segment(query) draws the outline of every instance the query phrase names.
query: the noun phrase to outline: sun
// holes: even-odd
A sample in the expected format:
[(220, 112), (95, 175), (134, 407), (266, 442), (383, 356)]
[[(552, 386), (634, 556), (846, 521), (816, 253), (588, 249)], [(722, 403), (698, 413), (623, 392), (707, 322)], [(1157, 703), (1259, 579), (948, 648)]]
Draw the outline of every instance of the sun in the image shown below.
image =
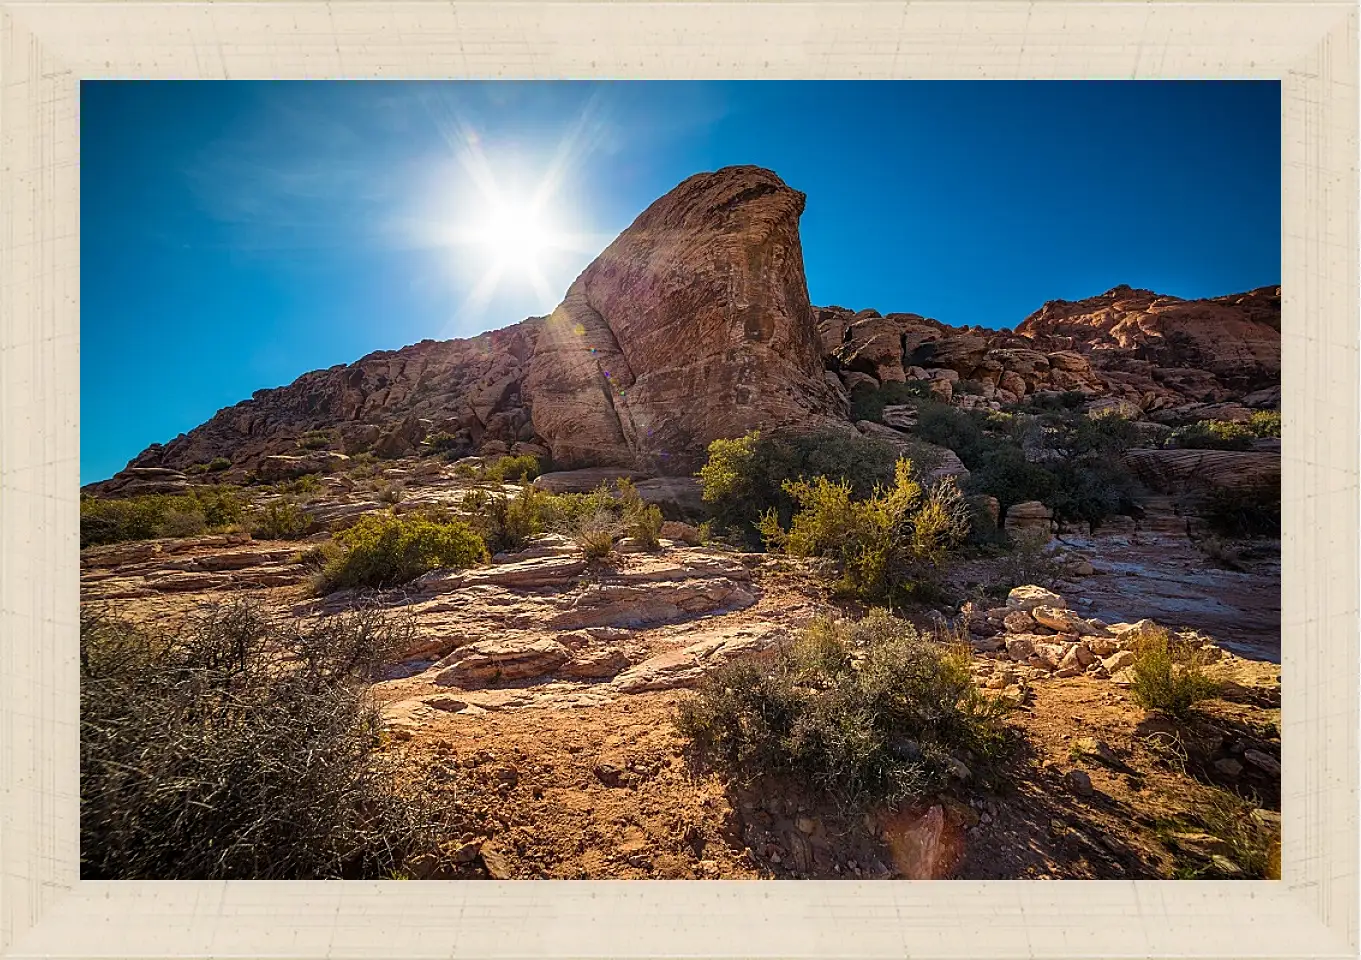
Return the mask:
[(554, 246), (555, 231), (540, 211), (527, 204), (499, 203), (492, 209), (478, 235), (478, 243), (487, 253), (500, 271), (513, 271), (523, 273), (535, 273), (540, 266), (543, 255)]

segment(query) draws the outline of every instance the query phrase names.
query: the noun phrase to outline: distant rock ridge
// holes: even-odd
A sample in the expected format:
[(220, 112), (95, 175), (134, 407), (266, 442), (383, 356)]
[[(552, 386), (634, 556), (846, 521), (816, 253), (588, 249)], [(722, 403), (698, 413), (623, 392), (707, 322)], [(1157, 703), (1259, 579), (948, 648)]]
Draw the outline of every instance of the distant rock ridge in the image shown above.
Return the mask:
[[(1134, 416), (1202, 404), (1280, 405), (1280, 287), (1266, 287), (1213, 299), (1187, 300), (1123, 286), (1081, 301), (1050, 301), (1011, 331), (956, 327), (920, 315), (810, 306), (798, 229), (806, 198), (767, 169), (739, 165), (692, 176), (648, 207), (574, 282), (553, 314), (466, 339), (419, 343), (304, 375), (288, 386), (260, 391), (178, 438), (143, 450), (128, 467), (189, 471), (223, 457), (232, 463), (219, 475), (237, 480), (269, 458), (320, 449), (351, 455), (367, 450), (384, 457), (408, 456), (438, 434), (442, 449), (469, 454), (548, 450), (555, 468), (621, 467), (661, 476), (693, 473), (711, 440), (759, 429), (853, 428), (849, 418), (851, 393), (892, 381), (923, 380), (938, 399), (961, 406), (998, 406), (1043, 391), (1075, 391)], [(115, 494), (139, 487), (125, 471), (91, 488)]]

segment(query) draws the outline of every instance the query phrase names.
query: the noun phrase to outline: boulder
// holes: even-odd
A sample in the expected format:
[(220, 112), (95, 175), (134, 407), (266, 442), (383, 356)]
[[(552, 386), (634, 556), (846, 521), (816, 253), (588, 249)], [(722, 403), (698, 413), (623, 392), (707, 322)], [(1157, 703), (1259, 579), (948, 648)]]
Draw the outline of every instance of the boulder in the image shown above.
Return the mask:
[(1053, 592), (1035, 585), (1023, 585), (1012, 589), (1008, 594), (1007, 607), (1016, 610), (1030, 612), (1043, 605), (1052, 609), (1066, 609), (1066, 603), (1062, 597)]
[(435, 666), (444, 668), (433, 678), (435, 684), (468, 688), (503, 681), (510, 681), (537, 677), (553, 672), (573, 657), (564, 646), (551, 639), (508, 638), (504, 639), (479, 641), (459, 648)]
[(591, 493), (603, 483), (613, 492), (618, 479), (628, 479), (636, 482), (647, 476), (639, 471), (610, 467), (600, 467), (565, 471), (558, 471), (542, 474), (535, 478), (531, 483), (535, 488), (556, 494), (569, 493)]
[(268, 482), (291, 479), (310, 474), (326, 473), (343, 468), (348, 464), (350, 458), (345, 455), (328, 451), (316, 451), (300, 455), (272, 455), (264, 457), (257, 468), (257, 476), (260, 480)]
[(647, 208), (573, 283), (562, 302), (542, 324), (522, 389), (538, 432), (552, 452), (554, 462), (570, 468), (606, 465), (646, 469), (660, 475), (689, 475), (702, 464), (709, 441), (741, 435), (753, 428), (834, 425), (846, 415), (845, 397), (825, 380), (821, 340), (808, 299), (798, 225), (806, 198), (769, 170), (743, 165), (692, 176)]
[(1037, 501), (1028, 501), (1011, 505), (1007, 510), (1004, 522), (1004, 530), (1015, 539), (1039, 539), (1047, 542), (1051, 538), (1055, 528), (1052, 509)]

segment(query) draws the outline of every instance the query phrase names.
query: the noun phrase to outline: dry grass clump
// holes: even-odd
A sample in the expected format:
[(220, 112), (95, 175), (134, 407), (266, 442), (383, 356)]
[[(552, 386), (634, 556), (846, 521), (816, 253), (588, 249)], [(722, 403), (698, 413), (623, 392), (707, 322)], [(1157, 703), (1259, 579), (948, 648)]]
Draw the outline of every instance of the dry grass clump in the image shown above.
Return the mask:
[(1143, 632), (1134, 645), (1135, 661), (1130, 665), (1133, 673), (1131, 693), (1138, 703), (1148, 709), (1158, 710), (1181, 719), (1189, 718), (1196, 703), (1217, 696), (1221, 685), (1206, 673), (1207, 658), (1196, 645), (1175, 636), (1161, 627)]
[(373, 752), (380, 742), (379, 717), (365, 691), (376, 670), (410, 645), (410, 625), (375, 612), (357, 612), (307, 623), (271, 620), (253, 606), (237, 603), (210, 609), (171, 628), (147, 628), (96, 614), (85, 614), (81, 626), (81, 859), (83, 879), (318, 879), (392, 876), (420, 858), (434, 856), (438, 811), (424, 790), (403, 788), (398, 773)]

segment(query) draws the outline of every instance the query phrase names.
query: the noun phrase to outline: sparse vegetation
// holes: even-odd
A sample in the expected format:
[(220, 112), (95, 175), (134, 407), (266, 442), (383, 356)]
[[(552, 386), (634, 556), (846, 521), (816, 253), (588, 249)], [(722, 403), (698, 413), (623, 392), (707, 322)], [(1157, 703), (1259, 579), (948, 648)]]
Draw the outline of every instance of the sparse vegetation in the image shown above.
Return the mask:
[(615, 543), (622, 534), (622, 526), (616, 514), (610, 510), (599, 510), (594, 513), (581, 517), (575, 524), (572, 530), (572, 538), (588, 560), (601, 561), (608, 557), (613, 551)]
[(663, 523), (662, 511), (657, 505), (644, 502), (633, 483), (626, 478), (617, 482), (622, 508), (622, 523), (624, 535), (634, 540), (646, 550), (656, 550), (660, 548), (660, 534)]
[(735, 530), (758, 543), (756, 526), (769, 511), (775, 510), (781, 523), (789, 523), (796, 505), (785, 486), (787, 481), (810, 480), (820, 477), (848, 484), (853, 496), (862, 498), (893, 479), (897, 455), (891, 444), (846, 432), (826, 431), (790, 436), (772, 436), (753, 431), (740, 438), (715, 440), (709, 445), (707, 461), (699, 472), (704, 498), (716, 527)]
[(1147, 709), (1158, 710), (1180, 719), (1189, 717), (1197, 703), (1217, 695), (1220, 685), (1204, 671), (1206, 661), (1198, 647), (1160, 627), (1145, 631), (1134, 646), (1135, 659), (1131, 666), (1133, 677), (1131, 692), (1136, 701)]
[(279, 482), (274, 486), (277, 491), (284, 494), (309, 495), (319, 492), (322, 488), (320, 477), (314, 473), (302, 475), (293, 479)]
[(1198, 512), (1212, 531), (1221, 536), (1233, 538), (1266, 537), (1279, 539), (1281, 528), (1281, 492), (1278, 484), (1259, 484), (1237, 489), (1219, 488), (1208, 492), (1199, 503)]
[(423, 442), (425, 452), (431, 455), (447, 455), (461, 451), (466, 444), (456, 435), (443, 431), (430, 434)]
[(458, 569), (487, 561), (487, 549), (481, 538), (461, 520), (436, 521), (420, 516), (397, 517), (391, 514), (370, 514), (335, 537), (345, 550), (325, 565), (316, 585), (321, 593), (346, 588), (387, 588), (408, 582), (424, 573), (441, 567)]
[(852, 396), (851, 420), (855, 421), (864, 420), (882, 422), (883, 411), (886, 406), (909, 404), (916, 400), (929, 399), (932, 395), (928, 384), (924, 381), (914, 381), (902, 382), (890, 381), (873, 390), (864, 389), (853, 391)]
[(117, 499), (83, 496), (80, 505), (81, 547), (164, 537), (188, 537), (232, 528), (242, 520), (244, 504), (235, 488), (223, 485), (194, 486), (183, 494), (154, 494)]
[(942, 786), (951, 765), (950, 751), (967, 749), (977, 756), (995, 755), (1003, 745), (1003, 702), (984, 695), (972, 682), (968, 650), (923, 638), (911, 625), (878, 609), (857, 623), (817, 620), (779, 653), (773, 666), (764, 669), (748, 661), (727, 665), (708, 677), (696, 695), (682, 703), (676, 715), (676, 727), (698, 752), (735, 779), (752, 780), (764, 775), (795, 777), (852, 808), (916, 798)]
[(1248, 425), (1230, 421), (1203, 420), (1189, 425), (1175, 428), (1165, 442), (1165, 446), (1186, 449), (1247, 450), (1252, 448), (1255, 435)]
[(525, 454), (513, 456), (501, 456), (495, 459), (485, 460), (479, 464), (469, 463), (460, 463), (455, 468), (455, 475), (469, 479), (496, 484), (508, 482), (527, 483), (539, 475), (541, 471), (540, 461), (532, 455)]
[(1272, 818), (1262, 818), (1254, 806), (1236, 795), (1220, 789), (1213, 789), (1187, 815), (1161, 820), (1156, 826), (1156, 835), (1173, 853), (1177, 863), (1174, 876), (1179, 879), (1280, 879), (1280, 833)]
[(365, 690), (375, 671), (410, 643), (409, 624), (370, 611), (310, 622), (272, 619), (247, 604), (214, 607), (172, 629), (154, 630), (88, 612), (82, 614), (80, 645), (81, 738), (81, 879), (147, 879), (154, 880), (379, 878), (437, 856), (439, 813), (428, 792), (400, 786), (409, 781), (373, 752), (380, 740), (378, 715)]
[(467, 522), (481, 537), (493, 553), (518, 550), (525, 547), (530, 538), (544, 531), (548, 503), (551, 496), (526, 483), (512, 498), (502, 490), (494, 493), (482, 490), (473, 490), (466, 495), (460, 507)]
[(849, 481), (833, 482), (822, 476), (810, 481), (786, 481), (785, 490), (797, 505), (791, 525), (786, 531), (773, 508), (762, 518), (759, 529), (769, 545), (791, 555), (831, 557), (839, 571), (838, 591), (870, 601), (895, 603), (911, 599), (919, 587), (930, 582), (949, 549), (962, 543), (968, 532), (969, 509), (952, 478), (925, 489), (913, 478), (911, 462), (898, 460), (893, 486), (878, 489), (868, 498), (855, 500)]
[(312, 450), (323, 449), (329, 447), (333, 441), (333, 436), (330, 430), (314, 430), (303, 434), (297, 441), (298, 448)]
[(292, 498), (281, 498), (251, 511), (250, 524), (252, 536), (259, 539), (276, 540), (288, 540), (299, 539), (311, 533), (318, 525)]

